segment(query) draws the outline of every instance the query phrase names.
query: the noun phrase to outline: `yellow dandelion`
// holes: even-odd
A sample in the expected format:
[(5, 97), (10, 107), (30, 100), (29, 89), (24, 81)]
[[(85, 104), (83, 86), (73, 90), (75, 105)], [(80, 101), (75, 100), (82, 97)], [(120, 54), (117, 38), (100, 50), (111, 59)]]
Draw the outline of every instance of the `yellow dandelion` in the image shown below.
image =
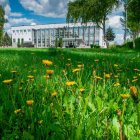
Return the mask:
[(99, 76), (95, 76), (96, 79), (101, 80), (103, 79)]
[(75, 85), (77, 83), (74, 81), (69, 81), (65, 83), (67, 84), (65, 85), (70, 86)]
[(118, 67), (118, 64), (114, 64), (114, 67)]
[(81, 70), (78, 68), (72, 70), (73, 73), (78, 72)]
[(135, 82), (139, 79), (133, 79), (132, 82)]
[(114, 75), (114, 78), (118, 78), (118, 75)]
[(28, 106), (29, 104), (29, 106), (33, 105), (34, 101), (32, 100), (28, 100), (26, 102)]
[(52, 65), (54, 63), (52, 61), (46, 60), (42, 60), (42, 63), (48, 66)]
[(14, 80), (10, 79), (8, 80), (4, 80), (3, 83), (8, 84), (9, 84)]
[(130, 92), (132, 96), (136, 97), (138, 95), (138, 91), (136, 87), (135, 86), (131, 86), (130, 88)]
[(54, 97), (59, 93), (55, 92), (50, 95), (53, 97)]
[(105, 78), (110, 78), (111, 75), (109, 74), (105, 74)]
[(16, 114), (17, 114), (21, 112), (23, 110), (20, 109), (18, 109), (13, 112)]
[(140, 135), (140, 130), (139, 131), (138, 129), (137, 134)]
[(46, 73), (49, 75), (51, 75), (55, 72), (52, 70), (46, 70)]
[(71, 61), (71, 59), (69, 58), (66, 60)]
[(80, 92), (82, 93), (86, 90), (84, 88), (80, 88)]
[(133, 79), (137, 79), (138, 77), (137, 76), (133, 76)]
[(136, 68), (132, 70), (136, 71), (134, 72), (139, 72), (140, 70)]
[(17, 71), (13, 70), (12, 69), (11, 73), (17, 73)]
[(81, 64), (77, 65), (78, 68), (83, 68), (84, 66), (84, 64), (79, 65)]
[(34, 76), (30, 75), (26, 77), (30, 78), (28, 79), (34, 79)]
[(114, 84), (114, 87), (116, 87), (120, 86), (120, 83), (118, 82)]
[(120, 96), (124, 99), (126, 99), (130, 97), (130, 95), (128, 94), (120, 94)]

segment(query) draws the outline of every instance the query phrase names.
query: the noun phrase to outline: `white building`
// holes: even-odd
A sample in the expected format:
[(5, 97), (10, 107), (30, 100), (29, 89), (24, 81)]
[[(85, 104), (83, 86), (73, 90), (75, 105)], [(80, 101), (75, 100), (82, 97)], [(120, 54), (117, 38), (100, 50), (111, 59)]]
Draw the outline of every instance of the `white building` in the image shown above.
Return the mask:
[(41, 48), (54, 47), (56, 42), (56, 37), (58, 41), (61, 37), (63, 41), (63, 47), (73, 47), (71, 46), (80, 47), (88, 47), (92, 44), (97, 44), (95, 45), (103, 46), (103, 35), (102, 30), (92, 23), (88, 23), (85, 25), (84, 25), (80, 23), (73, 24), (75, 23), (65, 24), (53, 24), (39, 25), (25, 26), (13, 27), (11, 28), (12, 32), (12, 47), (18, 47), (18, 44), (23, 44), (26, 46), (32, 46), (36, 48)]

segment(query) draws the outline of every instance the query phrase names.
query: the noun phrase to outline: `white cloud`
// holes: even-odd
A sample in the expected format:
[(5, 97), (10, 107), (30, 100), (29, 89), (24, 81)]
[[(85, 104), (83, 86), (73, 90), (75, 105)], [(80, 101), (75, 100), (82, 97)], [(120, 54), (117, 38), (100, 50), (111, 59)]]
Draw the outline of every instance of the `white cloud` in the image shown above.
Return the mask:
[(27, 0), (20, 0), (20, 2), (25, 9), (29, 10), (34, 12), (35, 14), (44, 16), (49, 17), (65, 17), (67, 9), (67, 4), (69, 0), (29, 0), (31, 1)]
[(24, 23), (22, 24), (27, 23), (25, 24), (29, 23), (32, 23), (34, 21), (32, 19), (22, 18), (11, 18), (10, 21), (11, 24), (16, 25), (14, 24)]
[(10, 16), (15, 17), (20, 17), (24, 14), (17, 12), (12, 12), (10, 15)]
[(107, 20), (108, 26), (110, 26), (114, 28), (121, 28), (122, 26), (120, 20), (121, 17), (122, 19), (122, 16), (116, 15), (114, 16), (110, 16), (108, 22)]

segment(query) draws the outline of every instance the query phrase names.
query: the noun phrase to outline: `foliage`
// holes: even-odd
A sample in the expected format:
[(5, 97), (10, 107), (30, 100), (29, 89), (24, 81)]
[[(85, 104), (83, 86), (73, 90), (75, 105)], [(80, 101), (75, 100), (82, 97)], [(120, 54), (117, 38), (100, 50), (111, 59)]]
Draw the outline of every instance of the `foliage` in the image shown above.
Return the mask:
[(128, 5), (127, 9), (128, 13), (128, 26), (131, 31), (131, 33), (133, 37), (133, 46), (135, 49), (135, 41), (134, 41), (138, 36), (140, 28), (140, 13), (139, 15), (140, 11), (140, 7), (139, 9), (140, 5), (140, 1), (138, 0), (128, 0)]
[(5, 13), (1, 5), (0, 6), (0, 40), (1, 40), (3, 33), (3, 32), (4, 21), (5, 23), (4, 18)]
[[(1, 91), (0, 98), (0, 128), (1, 132), (0, 135), (1, 139), (56, 139), (65, 140), (94, 139), (105, 140), (103, 139), (119, 140), (123, 135), (127, 139), (139, 140), (140, 136), (139, 132), (140, 128), (138, 118), (139, 103), (135, 102), (135, 98), (139, 100), (140, 96), (139, 92), (140, 90), (140, 79), (139, 75), (140, 71), (140, 62), (139, 64), (140, 57), (139, 53), (133, 50), (105, 49), (28, 49), (16, 49), (0, 49), (0, 87)], [(131, 86), (137, 86), (135, 88)]]
[[(105, 41), (105, 37), (106, 25), (107, 15), (111, 12), (115, 5), (118, 5), (119, 1), (119, 0), (88, 0), (76, 0), (74, 1), (70, 1), (68, 4), (67, 23), (68, 22), (72, 19), (76, 22), (80, 20), (81, 22), (81, 19), (83, 23), (91, 22), (91, 21), (96, 23), (99, 27), (103, 29), (103, 36)], [(100, 9), (102, 10), (99, 10)]]
[(4, 36), (2, 41), (3, 41), (2, 45), (5, 46), (11, 46), (12, 44), (12, 40), (8, 34), (7, 31)]
[(62, 49), (63, 45), (63, 39), (61, 38), (59, 38), (59, 47), (61, 47)]
[(112, 28), (110, 27), (109, 27), (106, 32), (105, 36), (108, 42), (109, 41), (113, 41), (115, 38), (115, 33), (114, 33)]

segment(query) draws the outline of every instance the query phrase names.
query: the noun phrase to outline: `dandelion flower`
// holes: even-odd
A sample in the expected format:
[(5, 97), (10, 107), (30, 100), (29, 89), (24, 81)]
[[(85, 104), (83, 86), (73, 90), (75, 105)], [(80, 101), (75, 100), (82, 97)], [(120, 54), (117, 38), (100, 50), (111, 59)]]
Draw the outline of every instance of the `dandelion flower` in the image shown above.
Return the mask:
[(116, 87), (120, 86), (120, 83), (118, 82), (114, 84), (114, 87)]
[(95, 76), (96, 79), (101, 80), (103, 79), (99, 76)]
[(30, 75), (26, 77), (30, 78), (28, 79), (34, 79), (34, 76)]
[(20, 109), (18, 109), (13, 112), (16, 114), (17, 114), (21, 112), (23, 110)]
[(65, 83), (67, 84), (65, 85), (70, 86), (75, 85), (77, 83), (74, 81), (69, 81)]
[(49, 75), (51, 75), (55, 72), (52, 70), (46, 70), (46, 73)]
[(29, 106), (33, 105), (34, 101), (32, 100), (28, 100), (26, 102), (28, 106), (29, 104)]
[(48, 66), (52, 65), (54, 63), (52, 61), (46, 60), (42, 60), (42, 63)]
[(80, 92), (82, 93), (86, 90), (84, 88), (80, 88)]
[(137, 134), (140, 135), (140, 130), (138, 130)]
[(130, 91), (131, 95), (136, 97), (138, 94), (137, 88), (135, 86), (131, 86), (130, 89)]
[(124, 99), (126, 99), (130, 97), (130, 95), (128, 94), (120, 94), (120, 96)]
[(109, 74), (105, 74), (105, 78), (110, 78), (111, 75)]
[(10, 72), (12, 73), (16, 73), (18, 72), (14, 70), (12, 71)]
[(81, 70), (78, 68), (72, 70), (73, 73), (78, 72)]
[(50, 95), (53, 97), (54, 97), (59, 93), (55, 92)]
[(118, 64), (114, 64), (114, 67), (118, 67)]
[(84, 66), (84, 64), (79, 65), (81, 64), (77, 65), (78, 68), (83, 68)]
[(135, 82), (139, 79), (133, 79), (132, 82)]
[(132, 70), (136, 71), (134, 72), (139, 72), (140, 70), (136, 68)]
[(8, 84), (9, 84), (14, 80), (10, 79), (8, 80), (4, 80), (3, 83)]

